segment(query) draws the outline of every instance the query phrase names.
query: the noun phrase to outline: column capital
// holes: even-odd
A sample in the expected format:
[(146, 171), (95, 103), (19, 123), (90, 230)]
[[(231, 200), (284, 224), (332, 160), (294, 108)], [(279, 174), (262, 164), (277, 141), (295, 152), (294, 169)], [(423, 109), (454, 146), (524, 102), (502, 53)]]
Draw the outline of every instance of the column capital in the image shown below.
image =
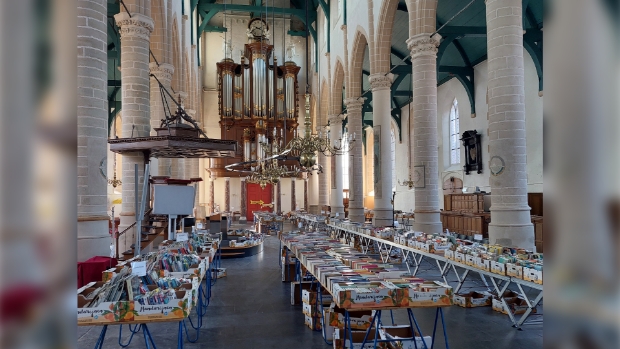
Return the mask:
[(348, 98), (344, 100), (344, 103), (347, 109), (347, 112), (361, 112), (366, 99), (365, 97), (354, 97), (352, 98)]
[(150, 73), (154, 75), (158, 79), (165, 85), (170, 85), (171, 80), (174, 73), (174, 67), (170, 64), (166, 63), (162, 63), (158, 65), (154, 62), (150, 62), (149, 67)]
[(135, 13), (130, 17), (127, 12), (122, 12), (115, 15), (114, 17), (119, 29), (121, 40), (125, 37), (132, 37), (141, 38), (145, 40), (149, 40), (154, 28), (153, 20), (149, 17), (139, 13)]
[(441, 38), (439, 34), (432, 35), (426, 33), (415, 35), (406, 40), (407, 45), (411, 53), (412, 59), (422, 56), (429, 56), (436, 57)]
[(339, 114), (335, 115), (328, 115), (328, 120), (330, 123), (330, 125), (332, 125), (336, 123), (342, 123), (344, 119), (344, 114)]
[(390, 73), (384, 74), (386, 73), (379, 73), (375, 74), (371, 74), (369, 78), (369, 82), (373, 91), (390, 90), (391, 86), (393, 82), (394, 75)]

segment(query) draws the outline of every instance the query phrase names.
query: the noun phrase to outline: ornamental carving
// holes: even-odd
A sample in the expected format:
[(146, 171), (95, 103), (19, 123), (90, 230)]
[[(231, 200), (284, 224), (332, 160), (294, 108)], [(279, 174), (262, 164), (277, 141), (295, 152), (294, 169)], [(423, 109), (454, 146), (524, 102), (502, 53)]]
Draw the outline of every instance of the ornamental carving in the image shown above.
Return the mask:
[(361, 113), (363, 105), (365, 102), (366, 98), (364, 97), (357, 97), (353, 98), (348, 98), (344, 100), (347, 110), (350, 113), (355, 112), (359, 112)]
[(414, 58), (422, 56), (429, 56), (436, 57), (438, 51), (438, 47), (440, 43), (440, 36), (437, 34), (431, 37), (429, 34), (420, 34), (409, 38), (406, 42), (408, 47), (411, 52), (411, 57)]
[(329, 121), (332, 125), (336, 123), (342, 123), (344, 119), (344, 115), (343, 114), (340, 114), (336, 115), (329, 115), (328, 118)]
[(125, 37), (131, 37), (140, 38), (146, 40), (150, 40), (150, 35), (153, 31), (154, 27), (153, 20), (145, 15), (139, 14), (133, 14), (131, 18), (126, 12), (122, 12), (114, 16), (120, 32), (121, 40)]
[(387, 75), (383, 73), (378, 73), (380, 74), (374, 74), (370, 75), (369, 80), (372, 90), (373, 91), (390, 90), (392, 84), (393, 78), (393, 74), (389, 73)]
[(165, 85), (170, 84), (174, 72), (174, 68), (171, 64), (163, 63), (158, 66), (156, 62), (149, 63), (150, 73), (154, 75), (158, 79)]

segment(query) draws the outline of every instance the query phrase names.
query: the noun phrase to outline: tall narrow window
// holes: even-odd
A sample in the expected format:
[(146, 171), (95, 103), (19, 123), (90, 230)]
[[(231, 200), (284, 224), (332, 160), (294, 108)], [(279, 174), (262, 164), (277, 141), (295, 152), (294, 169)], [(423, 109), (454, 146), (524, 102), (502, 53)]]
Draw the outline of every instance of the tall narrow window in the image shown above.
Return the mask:
[(450, 164), (460, 164), (460, 151), (459, 120), (458, 103), (455, 98), (450, 113), (450, 122), (449, 126), (450, 136)]
[(395, 135), (394, 128), (391, 128), (391, 159), (392, 179), (392, 186), (395, 186), (396, 180), (396, 167), (395, 162), (396, 164), (395, 157)]
[[(348, 148), (345, 147), (344, 150), (342, 157), (342, 165), (343, 185), (343, 189), (349, 189), (349, 160), (350, 162)], [(343, 139), (342, 143), (347, 145), (347, 134), (343, 135)]]

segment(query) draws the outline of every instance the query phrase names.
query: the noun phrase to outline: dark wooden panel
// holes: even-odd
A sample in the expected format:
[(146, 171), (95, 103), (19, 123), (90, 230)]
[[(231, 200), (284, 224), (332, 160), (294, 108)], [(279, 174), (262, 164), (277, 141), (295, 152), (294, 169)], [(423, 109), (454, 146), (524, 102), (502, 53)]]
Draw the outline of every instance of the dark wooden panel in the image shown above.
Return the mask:
[(528, 204), (531, 208), (531, 215), (539, 216), (543, 216), (543, 193), (528, 193)]

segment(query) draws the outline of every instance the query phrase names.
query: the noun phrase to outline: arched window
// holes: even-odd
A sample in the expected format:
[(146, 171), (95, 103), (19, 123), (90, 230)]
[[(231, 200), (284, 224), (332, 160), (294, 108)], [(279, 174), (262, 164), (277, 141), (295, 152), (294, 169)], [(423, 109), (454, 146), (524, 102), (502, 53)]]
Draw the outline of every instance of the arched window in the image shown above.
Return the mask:
[(392, 179), (392, 186), (395, 186), (396, 180), (395, 151), (395, 134), (393, 126), (391, 129), (391, 159)]
[(450, 164), (452, 165), (461, 163), (460, 158), (460, 149), (459, 120), (458, 103), (455, 98), (450, 113), (450, 121), (449, 125), (450, 139)]
[[(348, 148), (344, 146), (344, 151), (342, 157), (342, 165), (343, 185), (343, 189), (345, 190), (349, 189), (349, 160), (350, 162)], [(346, 132), (343, 136), (343, 139), (342, 144), (347, 144), (347, 136)]]

